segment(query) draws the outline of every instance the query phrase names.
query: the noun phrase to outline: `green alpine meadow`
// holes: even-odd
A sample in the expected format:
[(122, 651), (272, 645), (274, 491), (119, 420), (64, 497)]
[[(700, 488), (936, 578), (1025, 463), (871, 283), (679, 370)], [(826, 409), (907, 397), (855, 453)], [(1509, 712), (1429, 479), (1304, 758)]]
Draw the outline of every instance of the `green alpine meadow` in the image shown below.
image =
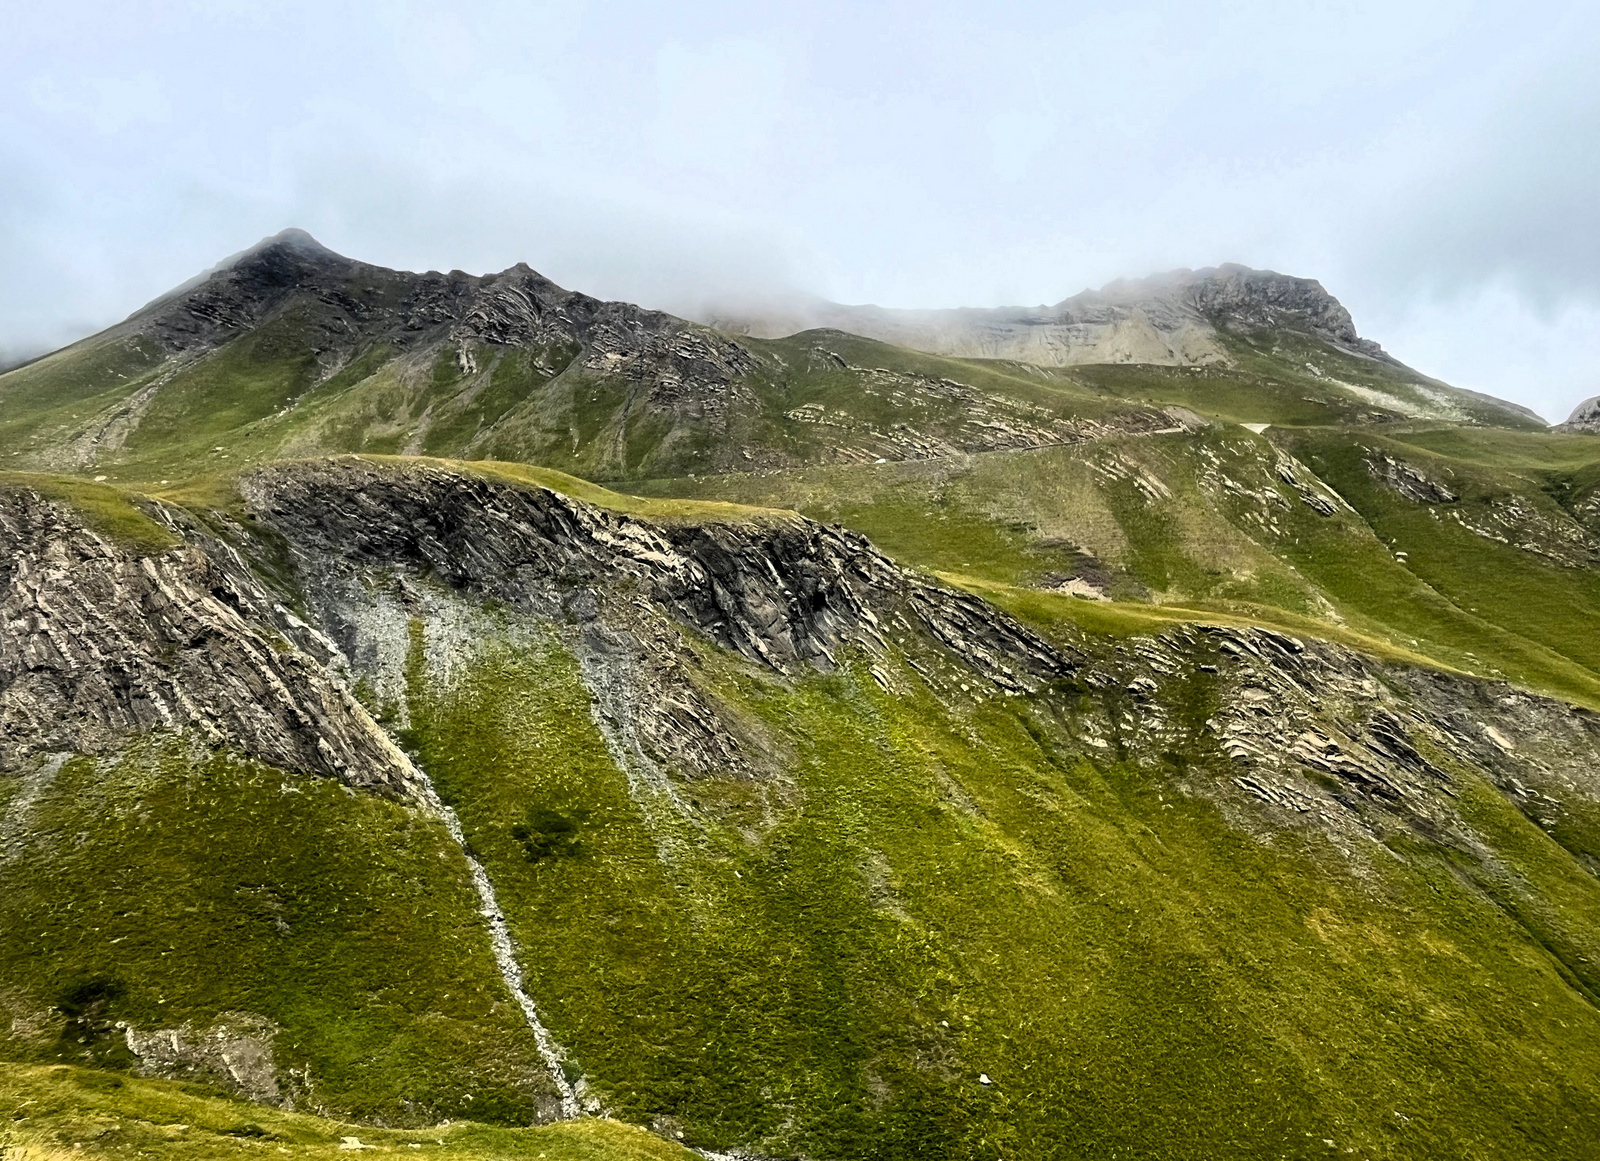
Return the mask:
[(1028, 312), (901, 312), (839, 306), (808, 330), (752, 309), (695, 321), (565, 290), (522, 264), (492, 275), (399, 272), (344, 257), (291, 229), (227, 261), (111, 328), (0, 375), (0, 1158), (385, 1157), (930, 1161), (1595, 1158), (1600, 1135), (1600, 435), (1425, 376), (1389, 356), (1316, 281), (1232, 265), (1121, 284)]

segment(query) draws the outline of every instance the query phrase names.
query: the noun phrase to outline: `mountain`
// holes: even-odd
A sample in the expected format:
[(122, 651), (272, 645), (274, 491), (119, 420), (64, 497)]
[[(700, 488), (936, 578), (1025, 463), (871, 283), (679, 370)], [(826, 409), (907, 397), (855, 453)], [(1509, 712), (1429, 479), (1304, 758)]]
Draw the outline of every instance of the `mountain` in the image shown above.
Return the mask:
[(1575, 432), (1600, 432), (1600, 395), (1583, 400), (1577, 405), (1564, 423), (1558, 426), (1560, 430)]
[[(201, 466), (346, 451), (531, 461), (605, 480), (926, 456), (1072, 443), (1098, 431), (1171, 428), (1173, 405), (1247, 422), (1372, 423), (1422, 417), (1532, 427), (1543, 423), (1522, 409), (1434, 382), (1370, 352), (1338, 305), (1314, 283), (1236, 270), (1178, 284), (1183, 303), (1130, 288), (1101, 313), (1148, 320), (1164, 302), (1208, 355), (1188, 361), (1151, 356), (1130, 377), (1128, 356), (1094, 368), (1025, 361), (1045, 339), (1031, 339), (1003, 360), (928, 356), (835, 331), (813, 331), (779, 340), (740, 338), (652, 311), (565, 291), (522, 265), (491, 276), (395, 272), (340, 257), (299, 231), (286, 231), (239, 255), (97, 336), (0, 377), (0, 436), (9, 468), (79, 471), (147, 483), (181, 477)], [(1056, 335), (1102, 324), (1050, 324), (1033, 329)]]
[(740, 333), (774, 338), (817, 327), (838, 329), (932, 353), (977, 358), (1012, 358), (1051, 367), (1087, 363), (1142, 363), (1180, 366), (1228, 364), (1227, 333), (1293, 327), (1312, 334), (1341, 349), (1383, 359), (1381, 347), (1358, 336), (1348, 312), (1316, 282), (1230, 264), (1198, 271), (1182, 270), (1141, 280), (1120, 280), (1097, 291), (1089, 289), (1051, 306), (984, 309), (900, 310), (819, 302), (770, 317), (718, 314), (715, 325)]
[[(935, 354), (962, 358), (1009, 359), (1050, 367), (1098, 364), (1227, 367), (1251, 356), (1252, 336), (1292, 332), (1340, 352), (1366, 357), (1400, 371), (1414, 386), (1434, 388), (1400, 396), (1400, 411), (1418, 416), (1460, 418), (1461, 392), (1408, 371), (1375, 342), (1359, 337), (1349, 312), (1316, 281), (1227, 264), (1216, 268), (1181, 270), (1141, 280), (1123, 280), (1064, 299), (1053, 306), (910, 310), (816, 302), (754, 314), (717, 311), (706, 321), (730, 332), (774, 339), (821, 326)], [(1500, 420), (1539, 418), (1518, 405), (1469, 393), (1475, 401), (1501, 409)]]
[(919, 352), (836, 329), (757, 339), (563, 291), (520, 266), (495, 276), (396, 273), (344, 259), (291, 232), (239, 256), (104, 333), (0, 378), (0, 649), (0, 1092), (13, 1103), (0, 1148), (27, 1156), (326, 1156), (366, 1146), (467, 1158), (1284, 1156), (1588, 1158), (1600, 1129), (1600, 666), (1600, 443), (1435, 384), (1344, 337), (1331, 309), (1228, 308), (1223, 362), (1050, 365)]

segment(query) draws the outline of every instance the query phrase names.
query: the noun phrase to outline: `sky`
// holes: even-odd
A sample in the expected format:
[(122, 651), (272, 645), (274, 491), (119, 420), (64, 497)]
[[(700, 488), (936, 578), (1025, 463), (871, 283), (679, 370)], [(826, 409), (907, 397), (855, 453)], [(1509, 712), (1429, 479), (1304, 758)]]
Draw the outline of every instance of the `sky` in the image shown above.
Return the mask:
[(566, 287), (682, 312), (798, 295), (911, 307), (1049, 303), (1117, 278), (1232, 261), (1318, 279), (1352, 311), (1360, 331), (1424, 373), (1520, 402), (1557, 421), (1600, 383), (1600, 3), (1421, 2), (945, 3), (406, 3), (0, 1), (0, 362), (52, 348), (109, 325), (193, 274), (289, 225), (352, 257), (397, 268), (496, 271), (523, 260)]

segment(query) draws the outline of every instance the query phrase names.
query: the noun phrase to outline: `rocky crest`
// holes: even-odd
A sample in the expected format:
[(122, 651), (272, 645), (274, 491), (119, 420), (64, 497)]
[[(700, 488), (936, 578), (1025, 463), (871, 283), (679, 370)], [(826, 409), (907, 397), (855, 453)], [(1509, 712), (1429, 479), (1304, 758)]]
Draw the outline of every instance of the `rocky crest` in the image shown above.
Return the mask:
[(400, 272), (355, 261), (327, 249), (303, 231), (291, 229), (267, 239), (138, 312), (125, 325), (157, 340), (168, 353), (192, 358), (290, 309), (300, 312), (323, 364), (338, 365), (360, 347), (384, 341), (403, 351), (441, 342), (581, 350), (587, 362), (667, 390), (688, 382), (728, 386), (754, 366), (740, 345), (663, 313), (566, 291), (522, 263), (491, 275)]
[(245, 479), (243, 490), (262, 520), (283, 535), (301, 558), (367, 568), (399, 566), (551, 621), (591, 621), (646, 604), (749, 661), (783, 674), (805, 667), (833, 669), (849, 647), (884, 649), (885, 622), (906, 612), (970, 666), (1006, 689), (1029, 690), (1066, 672), (1071, 665), (1030, 630), (979, 600), (907, 575), (857, 533), (794, 516), (748, 521), (657, 525), (590, 505), (547, 489), (521, 487), (423, 465), (389, 468), (351, 458), (262, 468)]
[(1600, 395), (1585, 400), (1577, 405), (1564, 423), (1556, 426), (1556, 430), (1574, 433), (1600, 433)]
[[(257, 581), (239, 552), (178, 510), (150, 507), (184, 541), (161, 553), (142, 553), (96, 535), (66, 507), (25, 488), (0, 495), (0, 535), (6, 548), (0, 649), (0, 763), (11, 770), (54, 751), (107, 752), (149, 729), (183, 730), (281, 767), (336, 776), (354, 785), (410, 797), (418, 791), (411, 766), (350, 692), (348, 680), (375, 654), (349, 610), (371, 597), (373, 573), (400, 569), (418, 585), (437, 582), (478, 600), (492, 598), (541, 621), (587, 625), (590, 654), (613, 654), (638, 677), (650, 669), (665, 617), (776, 673), (836, 666), (848, 648), (883, 651), (886, 620), (930, 634), (970, 668), (1008, 691), (1028, 691), (1067, 673), (1071, 663), (1038, 636), (981, 601), (907, 576), (856, 534), (802, 520), (655, 526), (539, 488), (513, 486), (424, 466), (388, 470), (352, 459), (269, 467), (249, 476), (243, 488), (262, 521), (288, 540), (327, 635), (303, 623)], [(617, 685), (631, 707), (617, 719), (668, 755), (725, 755), (730, 744), (689, 683), (669, 671), (646, 689)], [(388, 627), (405, 634), (404, 600)], [(677, 697), (639, 696), (671, 685)], [(239, 525), (241, 543), (257, 534)]]
[[(1079, 678), (1090, 688), (1113, 695), (1113, 700), (1079, 718), (1080, 737), (1095, 749), (1117, 748), (1152, 766), (1174, 748), (1195, 747), (1194, 727), (1173, 714), (1168, 692), (1181, 683), (1203, 681), (1213, 685), (1199, 749), (1213, 748), (1227, 760), (1208, 773), (1192, 769), (1181, 781), (1187, 791), (1220, 801), (1239, 824), (1261, 833), (1281, 828), (1313, 829), (1329, 836), (1349, 855), (1361, 857), (1367, 845), (1402, 831), (1423, 835), (1475, 856), (1482, 854), (1455, 801), (1472, 774), (1488, 778), (1537, 825), (1549, 830), (1600, 801), (1595, 761), (1600, 754), (1600, 715), (1507, 685), (1380, 662), (1337, 644), (1298, 638), (1271, 630), (1192, 625), (1135, 641), (1083, 668)], [(1115, 711), (1124, 696), (1138, 707), (1135, 726)]]
[(1231, 358), (1218, 333), (1286, 329), (1304, 332), (1341, 349), (1368, 356), (1386, 358), (1378, 344), (1360, 337), (1347, 310), (1319, 282), (1231, 264), (1197, 271), (1182, 270), (1146, 279), (1117, 281), (1097, 291), (1086, 291), (1048, 307), (940, 310), (902, 310), (820, 303), (762, 316), (731, 311), (716, 314), (707, 321), (731, 331), (769, 338), (824, 326), (945, 356), (1013, 359), (1048, 366), (1100, 363), (1148, 363), (1184, 366), (1226, 364)]
[(1317, 281), (1227, 264), (1219, 268), (1197, 271), (1179, 293), (1181, 297), (1220, 328), (1243, 331), (1285, 328), (1306, 330), (1334, 346), (1369, 356), (1385, 357), (1380, 345), (1359, 336), (1349, 311)]
[[(183, 543), (160, 553), (137, 553), (99, 538), (60, 505), (24, 488), (6, 494), (0, 512), (7, 553), (0, 706), (9, 769), (54, 751), (105, 752), (142, 729), (182, 729), (280, 766), (322, 773), (383, 792), (415, 796), (407, 762), (347, 689), (357, 678), (403, 681), (408, 619), (471, 645), (470, 611), (491, 602), (569, 639), (619, 760), (671, 795), (670, 778), (760, 766), (749, 741), (698, 684), (678, 636), (689, 632), (780, 678), (862, 662), (888, 688), (890, 658), (901, 657), (940, 697), (963, 703), (971, 687), (1038, 698), (1080, 747), (1160, 764), (1174, 751), (1217, 755), (1181, 781), (1187, 791), (1220, 800), (1253, 826), (1312, 826), (1348, 845), (1401, 827), (1471, 843), (1452, 803), (1462, 779), (1480, 772), (1542, 826), (1557, 825), (1568, 803), (1600, 803), (1600, 722), (1590, 713), (1498, 684), (1382, 664), (1339, 646), (1258, 630), (1193, 626), (1111, 647), (1049, 641), (978, 598), (906, 574), (857, 534), (798, 518), (653, 524), (550, 491), (423, 464), (382, 465), (351, 458), (262, 467), (241, 482), (255, 519), (288, 542), (317, 630), (303, 624), (254, 579), (244, 555), (182, 513), (152, 506)], [(1199, 726), (1181, 708), (1197, 681), (1211, 687), (1212, 714)], [(229, 537), (248, 548), (260, 527), (237, 526)]]

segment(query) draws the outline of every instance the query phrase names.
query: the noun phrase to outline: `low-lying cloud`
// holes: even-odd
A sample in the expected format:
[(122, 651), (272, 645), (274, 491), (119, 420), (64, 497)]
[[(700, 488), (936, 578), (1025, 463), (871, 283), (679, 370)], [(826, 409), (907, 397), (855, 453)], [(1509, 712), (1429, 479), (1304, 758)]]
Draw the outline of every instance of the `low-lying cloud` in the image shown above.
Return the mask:
[(1555, 418), (1600, 386), (1600, 156), (1590, 143), (1600, 139), (1600, 23), (1588, 4), (1240, 4), (1213, 11), (1182, 4), (1035, 5), (983, 11), (959, 6), (810, 4), (757, 12), (738, 4), (643, 5), (195, 4), (144, 10), (74, 0), (10, 15), (0, 43), (0, 269), (0, 350), (35, 350), (107, 324), (225, 255), (291, 223), (360, 258), (397, 266), (494, 270), (524, 259), (566, 286), (681, 311), (758, 296), (804, 294), (909, 307), (1051, 302), (1116, 277), (1233, 260), (1319, 278), (1351, 308), (1362, 330), (1432, 375), (1522, 401)]

